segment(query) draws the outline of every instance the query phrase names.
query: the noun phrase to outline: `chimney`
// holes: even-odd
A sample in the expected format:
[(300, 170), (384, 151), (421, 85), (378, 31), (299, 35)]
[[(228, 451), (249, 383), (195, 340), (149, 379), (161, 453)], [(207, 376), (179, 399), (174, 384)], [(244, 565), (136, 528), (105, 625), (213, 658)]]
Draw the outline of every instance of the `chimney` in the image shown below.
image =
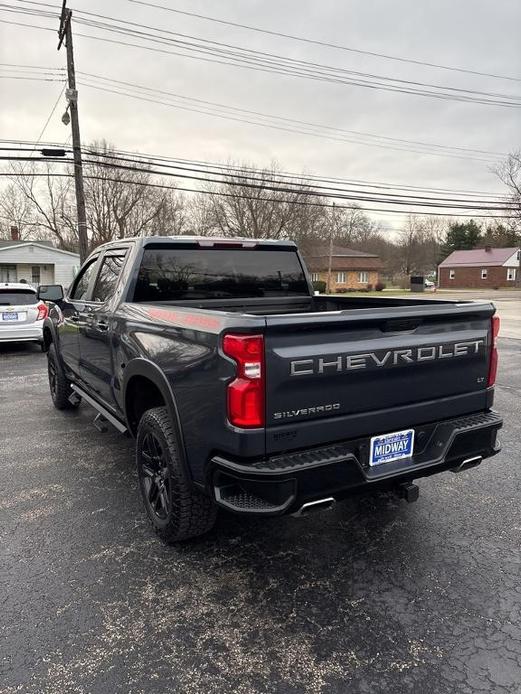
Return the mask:
[(492, 252), (492, 247), (490, 245), (486, 245), (485, 248), (485, 252), (490, 253)]
[(19, 241), (20, 239), (19, 230), (17, 226), (11, 226), (10, 228), (11, 236), (11, 240), (14, 241)]

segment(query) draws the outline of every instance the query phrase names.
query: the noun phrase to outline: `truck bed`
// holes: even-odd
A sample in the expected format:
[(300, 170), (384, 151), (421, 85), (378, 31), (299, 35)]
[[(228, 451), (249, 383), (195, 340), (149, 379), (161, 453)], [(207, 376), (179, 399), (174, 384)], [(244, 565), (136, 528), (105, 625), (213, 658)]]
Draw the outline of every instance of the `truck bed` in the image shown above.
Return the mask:
[(294, 313), (299, 314), (325, 312), (345, 311), (357, 309), (364, 309), (398, 307), (417, 307), (437, 305), (445, 305), (471, 302), (458, 302), (441, 299), (434, 300), (429, 299), (413, 298), (361, 296), (330, 296), (318, 295), (313, 297), (291, 298), (268, 297), (237, 299), (209, 299), (188, 301), (184, 300), (163, 302), (154, 302), (159, 305), (178, 306), (214, 311), (220, 311), (262, 316), (267, 315)]

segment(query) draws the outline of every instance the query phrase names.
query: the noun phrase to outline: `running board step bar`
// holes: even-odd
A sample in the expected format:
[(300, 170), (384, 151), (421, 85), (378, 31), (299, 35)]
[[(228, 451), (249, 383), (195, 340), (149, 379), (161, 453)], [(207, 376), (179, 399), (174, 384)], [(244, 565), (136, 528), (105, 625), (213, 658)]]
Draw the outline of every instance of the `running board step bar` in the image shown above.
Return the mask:
[(107, 431), (107, 423), (109, 423), (117, 430), (121, 433), (126, 433), (128, 428), (104, 407), (78, 386), (75, 384), (71, 384), (71, 388), (74, 392), (70, 397), (70, 399), (79, 397), (99, 412), (94, 419), (94, 425), (99, 431), (103, 433)]

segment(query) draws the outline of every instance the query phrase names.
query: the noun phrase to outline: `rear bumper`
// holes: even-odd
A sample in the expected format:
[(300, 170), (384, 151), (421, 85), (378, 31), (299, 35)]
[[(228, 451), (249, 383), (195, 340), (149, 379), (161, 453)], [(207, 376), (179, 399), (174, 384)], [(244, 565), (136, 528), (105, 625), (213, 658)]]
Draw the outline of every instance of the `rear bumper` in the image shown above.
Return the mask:
[(43, 341), (43, 326), (44, 320), (27, 324), (15, 325), (10, 325), (0, 324), (0, 343), (5, 342), (34, 341)]
[(328, 497), (338, 500), (354, 494), (398, 487), (401, 483), (451, 469), (457, 471), (465, 461), (472, 459), (474, 465), (500, 451), (497, 434), (502, 425), (502, 419), (495, 411), (483, 412), (415, 427), (416, 446), (414, 456), (407, 460), (400, 460), (374, 467), (369, 467), (369, 437), (332, 444), (327, 446), (283, 454), (247, 464), (243, 461), (234, 461), (221, 456), (213, 456), (210, 468), (210, 482), (217, 504), (238, 513), (277, 515), (294, 512), (305, 503)]

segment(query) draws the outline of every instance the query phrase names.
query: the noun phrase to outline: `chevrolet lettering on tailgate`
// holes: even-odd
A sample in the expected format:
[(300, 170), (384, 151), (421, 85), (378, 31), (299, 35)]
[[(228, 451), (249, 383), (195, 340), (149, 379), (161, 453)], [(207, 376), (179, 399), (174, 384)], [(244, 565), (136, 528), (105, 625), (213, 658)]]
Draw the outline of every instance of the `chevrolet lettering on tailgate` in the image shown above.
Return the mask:
[(450, 358), (479, 354), (481, 348), (485, 348), (485, 340), (479, 339), (466, 342), (418, 347), (414, 348), (362, 353), (353, 355), (345, 354), (333, 355), (329, 357), (317, 357), (290, 361), (290, 376), (296, 376), (338, 372), (412, 364)]

